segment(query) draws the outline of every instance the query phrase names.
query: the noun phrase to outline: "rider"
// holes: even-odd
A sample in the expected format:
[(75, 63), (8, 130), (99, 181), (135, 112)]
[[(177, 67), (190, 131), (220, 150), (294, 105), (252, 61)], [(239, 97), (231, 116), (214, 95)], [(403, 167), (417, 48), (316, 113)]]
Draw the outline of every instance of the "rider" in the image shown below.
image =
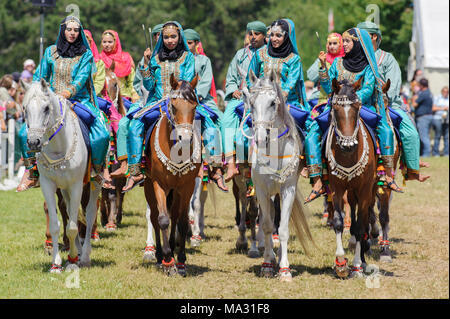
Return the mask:
[[(56, 44), (47, 48), (39, 66), (34, 75), (33, 81), (38, 81), (42, 78), (47, 81), (54, 92), (66, 99), (83, 104), (96, 118), (89, 128), (89, 138), (92, 152), (91, 156), (95, 174), (94, 178), (99, 182), (105, 181), (105, 187), (110, 187), (109, 182), (104, 180), (101, 174), (109, 144), (109, 133), (99, 109), (98, 109), (95, 91), (91, 75), (95, 71), (93, 55), (80, 22), (76, 17), (68, 16), (61, 23)], [(23, 156), (27, 170), (22, 179), (16, 191), (23, 191), (37, 186), (38, 178), (36, 159), (33, 153), (30, 154), (27, 143), (23, 142)], [(27, 133), (25, 129), (20, 140), (25, 142)]]
[[(380, 144), (381, 159), (386, 170), (385, 182), (386, 186), (397, 192), (402, 191), (394, 181), (393, 167), (394, 141), (393, 130), (388, 123), (384, 106), (380, 78), (371, 41), (370, 36), (365, 30), (361, 30), (357, 28), (353, 28), (344, 32), (343, 36), (345, 56), (336, 58), (329, 69), (326, 68), (326, 60), (322, 51), (319, 55), (321, 66), (319, 70), (319, 76), (321, 85), (328, 94), (331, 94), (331, 83), (334, 78), (340, 81), (345, 79), (353, 83), (363, 77), (364, 81), (361, 87), (356, 93), (361, 103), (382, 116), (377, 128), (377, 133)], [(320, 144), (321, 131), (318, 125), (314, 125), (308, 135), (305, 142), (307, 146), (310, 144), (315, 145)], [(307, 201), (308, 202), (315, 199), (325, 192), (323, 186), (320, 190), (314, 189)], [(320, 176), (322, 173), (321, 166), (319, 168)], [(330, 108), (327, 104), (326, 111)]]
[[(145, 106), (137, 103), (132, 105), (127, 115), (128, 118), (131, 118), (127, 140), (128, 160), (130, 175), (127, 181), (127, 185), (122, 189), (125, 191), (131, 190), (134, 186), (143, 181), (144, 177), (141, 171), (140, 167), (145, 129), (143, 120), (145, 115), (153, 124), (160, 117), (160, 110), (159, 105), (166, 100), (171, 90), (170, 79), (171, 74), (174, 74), (177, 80), (191, 81), (195, 75), (194, 55), (190, 52), (185, 39), (183, 30), (180, 24), (175, 21), (170, 21), (164, 24), (161, 35), (157, 43), (153, 53), (148, 47), (144, 54), (145, 59), (143, 67), (138, 70), (143, 74), (144, 86), (150, 93)], [(219, 159), (214, 169), (212, 178), (222, 190), (227, 190), (224, 183), (222, 174), (218, 166), (221, 165), (221, 150), (213, 147), (207, 151), (215, 158)], [(209, 112), (215, 113), (211, 110), (207, 110), (206, 106), (199, 104), (196, 109), (197, 114), (200, 114), (204, 119), (202, 127), (206, 126), (208, 132), (211, 130), (216, 131), (218, 127)], [(208, 138), (206, 145), (213, 146)], [(214, 139), (214, 134), (209, 135)]]
[[(335, 58), (344, 56), (344, 52), (342, 36), (338, 33), (330, 33), (327, 38), (327, 42), (326, 46), (327, 52), (325, 53), (326, 57), (326, 66), (328, 70), (334, 61)], [(319, 106), (327, 103), (328, 95), (323, 89), (320, 85), (319, 78), (319, 69), (321, 65), (319, 57), (310, 67), (307, 71), (307, 78), (315, 84), (319, 86), (319, 95), (317, 105)]]
[(236, 134), (238, 129), (240, 120), (235, 111), (238, 106), (242, 104), (242, 90), (245, 79), (239, 74), (238, 67), (246, 72), (256, 51), (265, 45), (266, 25), (259, 21), (254, 21), (247, 24), (247, 30), (246, 37), (250, 37), (250, 46), (238, 50), (229, 66), (226, 79), (226, 86), (225, 101), (228, 101), (222, 120), (221, 128), (223, 149), (228, 166), (226, 178), (227, 182), (231, 180), (233, 176), (239, 173), (236, 166), (235, 151)]
[(139, 96), (133, 86), (133, 82), (135, 75), (135, 65), (131, 55), (127, 52), (122, 51), (121, 43), (117, 32), (113, 30), (105, 30), (102, 35), (102, 49), (100, 56), (104, 63), (106, 68), (110, 68), (114, 60), (114, 72), (118, 78), (120, 83), (120, 92), (123, 97), (133, 102), (139, 100)]
[(418, 132), (410, 118), (402, 107), (402, 100), (400, 95), (400, 91), (402, 83), (401, 76), (401, 71), (397, 61), (391, 53), (384, 51), (379, 47), (382, 40), (381, 32), (378, 26), (372, 22), (362, 22), (357, 25), (358, 28), (365, 30), (370, 34), (381, 80), (383, 84), (390, 78), (390, 87), (387, 93), (389, 101), (389, 106), (395, 110), (402, 118), (399, 128), (400, 137), (402, 142), (402, 155), (407, 167), (406, 180), (417, 180), (423, 182), (430, 177), (419, 174), (420, 164), (420, 140)]
[(84, 28), (84, 32), (87, 40), (88, 40), (89, 46), (91, 50), (93, 55), (96, 68), (96, 72), (93, 74), (93, 78), (94, 88), (97, 95), (97, 96), (101, 96), (105, 83), (105, 65), (103, 61), (100, 57), (98, 50), (92, 35), (90, 31)]

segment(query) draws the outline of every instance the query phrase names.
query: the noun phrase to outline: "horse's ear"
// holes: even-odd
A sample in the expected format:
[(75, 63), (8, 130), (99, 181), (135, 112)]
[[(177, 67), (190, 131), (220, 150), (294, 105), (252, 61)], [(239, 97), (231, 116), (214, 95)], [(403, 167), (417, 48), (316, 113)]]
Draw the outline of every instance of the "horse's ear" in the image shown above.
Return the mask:
[(198, 72), (196, 75), (190, 83), (192, 89), (194, 90), (196, 86), (198, 83), (199, 77)]
[(361, 88), (363, 80), (364, 80), (364, 77), (359, 77), (361, 78), (352, 85), (355, 92), (359, 90)]
[(250, 94), (247, 87), (246, 86), (242, 89), (243, 97), (242, 95), (243, 99), (244, 105), (245, 106), (251, 107), (250, 98)]
[(250, 82), (252, 85), (252, 87), (257, 80), (257, 78), (252, 69), (250, 69), (249, 72), (249, 78)]
[(275, 71), (271, 68), (269, 74), (269, 80), (273, 83), (277, 83), (277, 77), (278, 77)]
[(19, 81), (22, 87), (23, 87), (25, 91), (26, 93), (31, 86), (31, 84), (27, 82), (22, 79), (19, 80)]
[(109, 71), (110, 69), (113, 73), (115, 69), (115, 61), (113, 60), (109, 68)]
[(341, 88), (341, 86), (336, 78), (335, 77), (332, 81), (332, 91), (336, 94), (338, 94)]
[(178, 82), (175, 77), (173, 73), (170, 76), (170, 83), (173, 90), (176, 90), (178, 86)]
[(390, 79), (388, 79), (386, 83), (383, 85), (382, 90), (382, 91), (385, 95), (389, 90), (391, 83)]
[(42, 90), (44, 93), (48, 93), (48, 85), (46, 81), (42, 78), (41, 78), (40, 82)]

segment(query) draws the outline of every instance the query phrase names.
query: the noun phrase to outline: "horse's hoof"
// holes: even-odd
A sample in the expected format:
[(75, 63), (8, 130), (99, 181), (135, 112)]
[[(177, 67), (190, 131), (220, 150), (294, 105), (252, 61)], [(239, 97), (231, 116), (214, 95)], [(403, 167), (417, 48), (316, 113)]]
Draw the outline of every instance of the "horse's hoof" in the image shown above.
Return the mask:
[(272, 236), (272, 240), (274, 245), (278, 245), (280, 243), (279, 236), (278, 234), (273, 234)]
[(53, 274), (61, 274), (63, 270), (63, 267), (60, 265), (56, 264), (52, 264), (51, 268), (50, 268), (49, 272)]
[(83, 268), (87, 268), (91, 267), (91, 261), (89, 260), (83, 260), (85, 261), (80, 261), (79, 264), (80, 269), (81, 267)]
[(338, 277), (342, 279), (344, 279), (348, 277), (350, 273), (350, 270), (348, 266), (348, 259), (344, 257), (344, 261), (340, 262), (339, 263), (338, 258), (336, 258), (335, 263), (335, 272)]
[(258, 258), (260, 257), (260, 253), (258, 249), (254, 250), (249, 250), (248, 252), (248, 256), (251, 258)]
[(392, 257), (389, 255), (380, 255), (380, 262), (387, 263), (392, 263), (393, 261), (392, 262)]
[(156, 258), (155, 251), (156, 251), (154, 246), (146, 246), (143, 258), (143, 262), (150, 262), (156, 260)]
[(286, 268), (280, 268), (279, 273), (279, 278), (281, 282), (292, 282), (292, 275), (290, 270), (289, 267), (284, 267)]
[(91, 233), (91, 238), (93, 241), (94, 242), (99, 242), (100, 240), (99, 234), (96, 232), (92, 234)]
[(273, 264), (271, 263), (263, 263), (261, 269), (261, 277), (270, 278), (272, 278), (274, 276), (273, 271)]
[(248, 243), (246, 242), (238, 242), (240, 241), (236, 242), (236, 247), (237, 251), (247, 251), (248, 249)]
[(111, 232), (116, 231), (117, 227), (116, 224), (110, 223), (108, 223), (105, 228), (106, 228), (106, 231)]
[(177, 274), (183, 277), (186, 277), (186, 267), (184, 263), (177, 263), (176, 266)]
[(51, 241), (46, 241), (44, 245), (44, 252), (49, 255), (52, 255), (53, 250), (53, 246)]
[(176, 273), (177, 275), (177, 268), (176, 268), (174, 259), (173, 256), (170, 262), (168, 262), (168, 263), (163, 260), (162, 263), (162, 268), (164, 273), (170, 277), (175, 275)]
[(199, 247), (201, 243), (201, 237), (197, 235), (193, 235), (192, 237), (191, 235), (190, 242), (190, 246), (193, 247)]
[(362, 278), (364, 277), (363, 268), (364, 267), (353, 267), (350, 275), (350, 278)]

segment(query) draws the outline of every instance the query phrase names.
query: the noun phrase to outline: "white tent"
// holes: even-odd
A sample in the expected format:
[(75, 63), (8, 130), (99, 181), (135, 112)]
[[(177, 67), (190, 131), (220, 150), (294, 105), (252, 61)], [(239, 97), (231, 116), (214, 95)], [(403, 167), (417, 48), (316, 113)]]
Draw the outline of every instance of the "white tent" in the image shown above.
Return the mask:
[(412, 40), (410, 44), (410, 56), (408, 66), (408, 79), (412, 78), (415, 69), (422, 69), (425, 77), (429, 80), (430, 88), (433, 94), (439, 94), (441, 89), (445, 85), (449, 85), (449, 0), (414, 0), (414, 14), (412, 34)]

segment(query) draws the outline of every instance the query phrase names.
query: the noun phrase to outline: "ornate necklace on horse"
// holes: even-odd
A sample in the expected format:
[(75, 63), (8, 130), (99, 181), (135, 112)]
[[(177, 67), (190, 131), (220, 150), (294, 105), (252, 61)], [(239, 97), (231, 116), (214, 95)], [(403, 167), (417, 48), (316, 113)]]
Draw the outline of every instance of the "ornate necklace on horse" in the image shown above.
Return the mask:
[[(351, 147), (358, 144), (358, 137), (359, 127), (364, 124), (360, 121), (362, 121), (359, 117), (359, 112), (356, 122), (356, 126), (352, 135), (353, 136), (344, 136), (337, 127), (336, 118), (332, 109), (331, 113), (332, 119), (328, 133), (326, 143), (326, 148), (325, 152), (329, 163), (331, 173), (341, 179), (349, 181), (363, 173), (368, 162), (369, 156), (369, 147), (366, 130), (362, 127), (361, 131), (363, 142), (363, 151), (357, 163), (350, 167), (345, 167), (341, 165), (335, 160), (331, 146), (332, 142), (333, 134), (336, 134), (336, 142), (338, 146)], [(338, 104), (343, 106), (352, 104), (356, 101), (350, 101), (346, 96), (344, 97), (335, 95), (333, 98), (333, 104)]]
[[(178, 124), (174, 122), (171, 99), (180, 97), (180, 93), (177, 91), (171, 91), (167, 114), (163, 111), (156, 125), (156, 129), (154, 143), (155, 152), (158, 158), (165, 167), (169, 171), (174, 175), (182, 176), (195, 169), (196, 167), (196, 163), (200, 163), (201, 157), (201, 146), (200, 139), (198, 136), (195, 124), (187, 123)], [(189, 131), (192, 135), (192, 142), (193, 146), (192, 155), (186, 160), (179, 163), (171, 160), (165, 155), (160, 146), (159, 139), (160, 127), (164, 118), (167, 118), (168, 124), (169, 122), (173, 129), (184, 129)]]

